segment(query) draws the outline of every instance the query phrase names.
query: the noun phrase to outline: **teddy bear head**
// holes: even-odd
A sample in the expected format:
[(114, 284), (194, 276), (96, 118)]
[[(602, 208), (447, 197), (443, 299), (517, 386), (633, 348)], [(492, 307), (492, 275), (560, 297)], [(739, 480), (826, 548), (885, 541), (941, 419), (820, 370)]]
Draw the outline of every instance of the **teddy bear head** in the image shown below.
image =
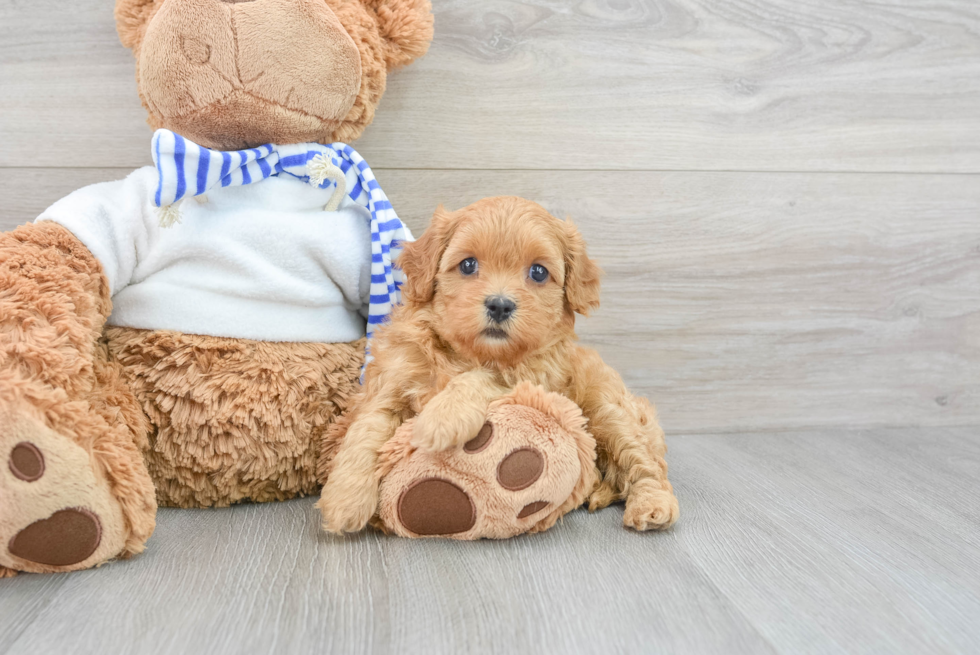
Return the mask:
[(430, 0), (116, 0), (115, 15), (120, 39), (136, 56), (138, 89), (152, 128), (168, 128), (204, 146), (219, 149), (243, 149), (267, 143), (353, 141), (371, 121), (386, 84), (387, 73), (425, 54), (433, 34)]

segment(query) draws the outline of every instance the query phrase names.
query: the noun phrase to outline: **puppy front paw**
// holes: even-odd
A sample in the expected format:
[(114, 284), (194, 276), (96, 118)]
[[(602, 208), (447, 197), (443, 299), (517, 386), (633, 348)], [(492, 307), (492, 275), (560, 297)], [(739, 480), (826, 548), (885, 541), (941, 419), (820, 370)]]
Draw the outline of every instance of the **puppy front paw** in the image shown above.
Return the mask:
[(679, 506), (676, 498), (671, 491), (663, 489), (640, 488), (632, 491), (627, 498), (623, 520), (624, 526), (632, 528), (639, 531), (667, 529), (674, 524), (679, 516)]
[(339, 481), (332, 483), (328, 481), (321, 493), (321, 498), (317, 505), (321, 513), (323, 530), (336, 534), (359, 531), (365, 528), (377, 510), (378, 502), (378, 483), (363, 484), (359, 489)]
[(458, 408), (454, 411), (443, 403), (437, 395), (422, 411), (416, 418), (410, 443), (414, 448), (426, 452), (441, 452), (467, 443), (478, 435), (486, 422), (486, 411), (477, 411), (472, 408)]

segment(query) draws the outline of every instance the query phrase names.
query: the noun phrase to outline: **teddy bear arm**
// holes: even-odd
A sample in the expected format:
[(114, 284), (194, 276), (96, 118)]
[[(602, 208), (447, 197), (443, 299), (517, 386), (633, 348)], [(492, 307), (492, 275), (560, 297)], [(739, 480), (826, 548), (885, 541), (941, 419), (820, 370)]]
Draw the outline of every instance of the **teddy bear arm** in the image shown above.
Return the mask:
[(66, 228), (52, 221), (24, 225), (10, 232), (0, 234), (0, 287), (7, 291), (0, 301), (0, 338), (3, 366), (7, 371), (15, 369), (25, 376), (50, 386), (72, 390), (75, 386), (88, 384), (93, 374), (91, 365), (97, 340), (111, 308), (108, 282), (100, 264), (88, 249)]

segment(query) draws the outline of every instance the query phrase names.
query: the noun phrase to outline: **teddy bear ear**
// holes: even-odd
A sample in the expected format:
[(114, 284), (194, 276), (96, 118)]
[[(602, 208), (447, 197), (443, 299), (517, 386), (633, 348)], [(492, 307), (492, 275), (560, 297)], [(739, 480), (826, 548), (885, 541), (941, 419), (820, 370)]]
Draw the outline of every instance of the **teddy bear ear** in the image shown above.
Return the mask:
[(155, 10), (156, 0), (117, 0), (114, 11), (117, 29), (120, 40), (126, 48), (133, 49), (140, 43), (146, 24)]
[(367, 9), (375, 14), (384, 46), (384, 53), (386, 65), (389, 71), (406, 65), (427, 52), (433, 36), (433, 18), (430, 0), (361, 0)]

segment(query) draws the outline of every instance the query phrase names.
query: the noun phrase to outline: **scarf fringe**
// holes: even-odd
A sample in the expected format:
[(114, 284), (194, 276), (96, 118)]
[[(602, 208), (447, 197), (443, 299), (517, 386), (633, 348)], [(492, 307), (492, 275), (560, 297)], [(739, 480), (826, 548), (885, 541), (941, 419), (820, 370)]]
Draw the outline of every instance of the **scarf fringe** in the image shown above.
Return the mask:
[(181, 212), (180, 208), (181, 200), (175, 203), (164, 207), (159, 207), (158, 216), (160, 226), (165, 229), (168, 229), (181, 222)]

